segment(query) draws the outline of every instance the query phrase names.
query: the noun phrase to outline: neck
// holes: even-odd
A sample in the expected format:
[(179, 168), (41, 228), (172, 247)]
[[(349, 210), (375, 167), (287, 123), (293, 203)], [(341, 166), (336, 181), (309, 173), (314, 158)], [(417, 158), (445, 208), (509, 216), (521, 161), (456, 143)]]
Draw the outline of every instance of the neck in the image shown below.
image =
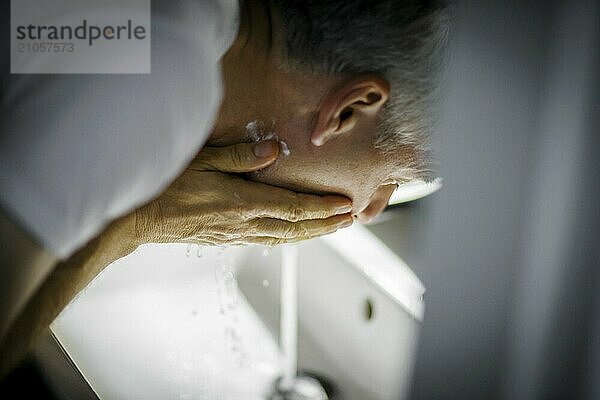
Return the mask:
[(253, 48), (254, 51), (260, 50), (261, 53), (268, 54), (273, 44), (273, 28), (271, 12), (264, 2), (260, 0), (240, 0), (240, 24), (236, 39), (228, 51), (224, 59), (228, 56), (230, 58), (235, 55), (239, 55), (247, 47)]
[(291, 124), (296, 127), (303, 126), (308, 128), (322, 98), (332, 85), (338, 82), (340, 78), (304, 74), (284, 70), (280, 67), (284, 49), (283, 30), (277, 14), (272, 12), (261, 0), (250, 0), (240, 3), (240, 28), (235, 42), (221, 60), (224, 87), (222, 104), (212, 133), (207, 144), (213, 146), (223, 146), (250, 140), (246, 127), (249, 122), (260, 120), (267, 126), (274, 128), (274, 122), (281, 131)]

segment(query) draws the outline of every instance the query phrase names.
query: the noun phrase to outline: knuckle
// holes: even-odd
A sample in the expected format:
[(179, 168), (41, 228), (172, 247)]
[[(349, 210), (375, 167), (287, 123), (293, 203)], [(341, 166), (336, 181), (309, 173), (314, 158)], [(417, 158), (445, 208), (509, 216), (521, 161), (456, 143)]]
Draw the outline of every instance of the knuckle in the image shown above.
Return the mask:
[(242, 150), (236, 146), (237, 147), (233, 147), (229, 154), (230, 156), (230, 160), (231, 164), (233, 167), (242, 168), (245, 164), (245, 158), (244, 154)]
[(305, 215), (304, 210), (295, 204), (291, 204), (288, 208), (287, 212), (289, 217), (289, 220), (293, 222), (297, 222), (303, 220)]
[(245, 235), (251, 237), (257, 235), (259, 235), (262, 231), (261, 227), (258, 222), (259, 221), (253, 220), (251, 220), (246, 223), (244, 227), (245, 233)]
[(191, 163), (191, 168), (193, 169), (202, 171), (211, 169), (211, 166), (208, 164), (207, 160), (198, 158)]
[(247, 221), (252, 220), (254, 217), (252, 210), (247, 207), (244, 203), (236, 203), (238, 204), (233, 204), (231, 209), (232, 215), (232, 220), (236, 220), (244, 222)]
[(274, 219), (265, 219), (260, 222), (260, 228), (258, 229), (260, 232), (262, 234), (276, 238), (285, 237), (287, 228), (283, 224), (282, 222)]
[(214, 160), (218, 159), (218, 155), (213, 148), (209, 147), (205, 147), (196, 157), (191, 164), (191, 169), (202, 170), (215, 170)]
[(279, 238), (271, 238), (267, 239), (265, 244), (270, 247), (274, 247), (281, 244), (285, 243), (287, 242), (283, 239)]
[(298, 232), (297, 228), (292, 225), (288, 226), (283, 227), (281, 234), (281, 237), (290, 239), (295, 237), (298, 236)]

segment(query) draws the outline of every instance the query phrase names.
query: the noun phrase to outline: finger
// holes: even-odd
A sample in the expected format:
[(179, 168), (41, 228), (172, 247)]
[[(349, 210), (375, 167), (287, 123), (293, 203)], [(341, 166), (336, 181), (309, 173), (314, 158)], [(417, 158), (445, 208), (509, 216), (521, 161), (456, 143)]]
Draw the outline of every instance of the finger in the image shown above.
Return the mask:
[(247, 244), (251, 244), (265, 246), (272, 247), (283, 244), (290, 243), (294, 243), (298, 241), (293, 241), (280, 238), (270, 237), (250, 237), (246, 239)]
[(216, 171), (230, 173), (242, 173), (255, 171), (264, 168), (274, 162), (278, 155), (279, 151), (279, 146), (276, 140), (267, 140), (256, 143), (241, 143), (224, 147), (205, 147), (191, 163), (189, 169), (200, 171)]
[(260, 218), (251, 222), (247, 234), (248, 236), (265, 237), (271, 237), (285, 239), (304, 239), (324, 235), (352, 225), (354, 219), (348, 214), (339, 215), (325, 219), (319, 219), (296, 222), (292, 222), (269, 218)]
[[(313, 239), (324, 235), (317, 235), (315, 236), (310, 236), (294, 238), (288, 238), (270, 237), (266, 236), (262, 237), (249, 237), (244, 240), (244, 244), (252, 244), (265, 246), (272, 247), (279, 245), (285, 244), (296, 243), (307, 240)], [(332, 231), (328, 233), (333, 233)]]
[(293, 222), (316, 219), (324, 219), (336, 215), (349, 213), (352, 209), (352, 202), (347, 198), (342, 196), (332, 195), (319, 196), (310, 194), (298, 193), (288, 190), (272, 186), (264, 185), (264, 187), (258, 188), (256, 183), (252, 182), (247, 184), (253, 185), (254, 199), (248, 203), (249, 207), (248, 211), (251, 217), (260, 218), (271, 218)]
[(396, 183), (395, 184), (382, 186), (373, 194), (371, 198), (368, 206), (357, 215), (359, 222), (366, 224), (370, 222), (376, 218), (388, 205), (389, 199), (397, 187)]

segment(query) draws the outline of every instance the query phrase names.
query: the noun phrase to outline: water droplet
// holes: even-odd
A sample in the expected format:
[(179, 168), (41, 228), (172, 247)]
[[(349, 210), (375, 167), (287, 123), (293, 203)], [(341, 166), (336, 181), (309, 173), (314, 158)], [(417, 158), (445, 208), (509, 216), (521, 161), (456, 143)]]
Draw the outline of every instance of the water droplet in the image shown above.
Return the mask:
[(234, 281), (235, 277), (233, 272), (232, 271), (228, 271), (224, 274), (224, 278), (223, 279), (226, 284), (230, 284)]
[(262, 251), (262, 255), (265, 257), (267, 257), (271, 254), (270, 253), (269, 249), (265, 249)]
[(266, 279), (263, 279), (262, 284), (262, 286), (266, 288), (270, 286), (270, 282)]
[(280, 149), (281, 151), (284, 156), (288, 156), (291, 153), (288, 146), (286, 142), (282, 140), (279, 141)]
[(202, 246), (198, 245), (198, 246), (196, 254), (197, 258), (201, 258), (203, 255), (202, 250)]
[(191, 248), (192, 244), (190, 242), (188, 245), (187, 243), (186, 253), (186, 257), (190, 257)]

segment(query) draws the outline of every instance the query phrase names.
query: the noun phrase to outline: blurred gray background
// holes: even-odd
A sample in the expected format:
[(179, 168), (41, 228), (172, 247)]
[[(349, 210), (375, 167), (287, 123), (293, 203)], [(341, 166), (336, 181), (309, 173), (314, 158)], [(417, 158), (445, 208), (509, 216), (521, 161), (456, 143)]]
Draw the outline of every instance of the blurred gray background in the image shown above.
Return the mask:
[(474, 1), (457, 1), (447, 68), (443, 77), (442, 99), (435, 148), (445, 188), (431, 197), (387, 212), (371, 229), (408, 262), (426, 286), (426, 312), (411, 399), (600, 399), (600, 297), (596, 294), (600, 288), (600, 178), (600, 4), (597, 0), (560, 2), (524, 1)]

